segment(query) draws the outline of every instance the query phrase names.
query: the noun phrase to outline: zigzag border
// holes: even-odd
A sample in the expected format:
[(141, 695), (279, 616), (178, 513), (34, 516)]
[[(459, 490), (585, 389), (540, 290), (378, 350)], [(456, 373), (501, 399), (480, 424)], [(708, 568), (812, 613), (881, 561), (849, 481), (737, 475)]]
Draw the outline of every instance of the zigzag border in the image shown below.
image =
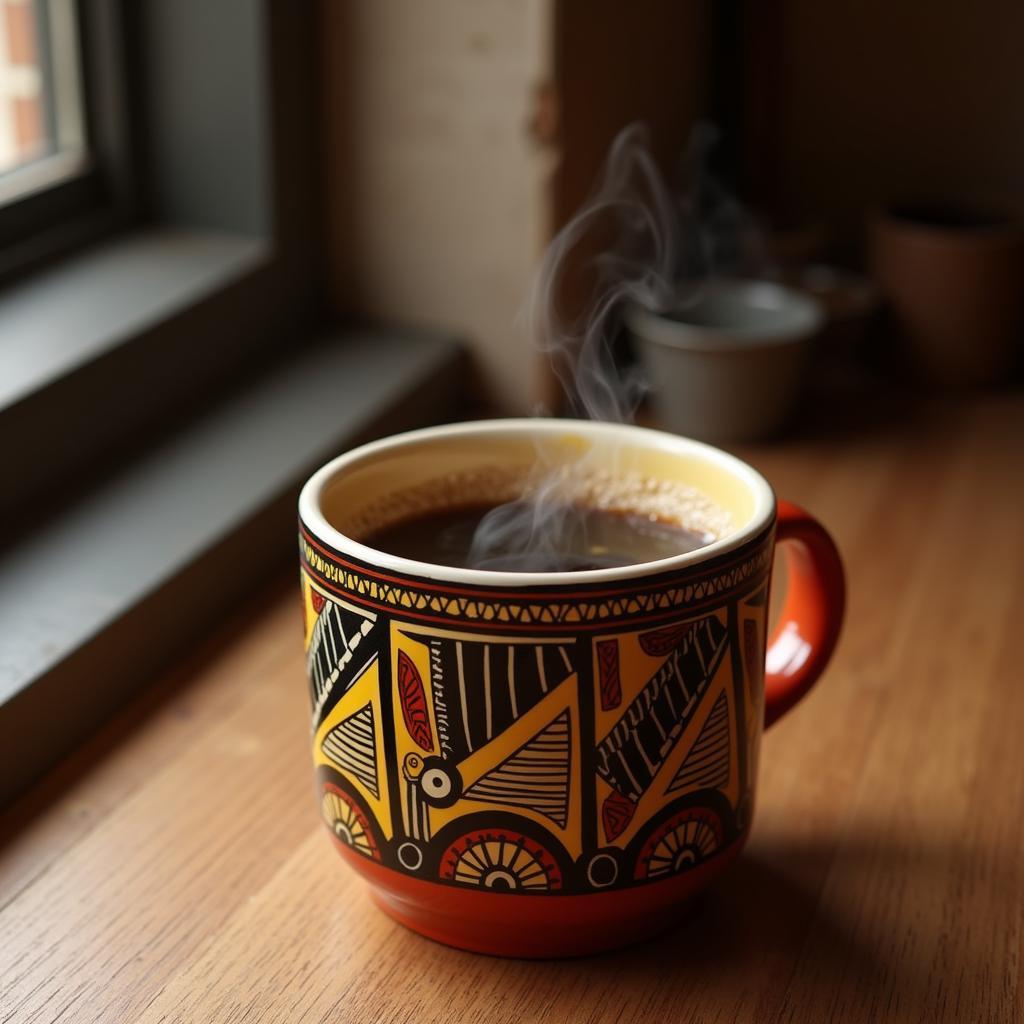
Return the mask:
[(625, 583), (614, 589), (594, 584), (569, 591), (540, 587), (480, 590), (413, 577), (390, 576), (337, 554), (315, 539), (300, 521), (299, 541), (301, 564), (309, 576), (326, 591), (368, 608), (400, 615), (403, 619), (449, 625), (453, 623), (477, 627), (499, 624), (503, 630), (524, 631), (606, 630), (610, 624), (647, 622), (676, 612), (683, 605), (688, 613), (706, 607), (717, 607), (770, 572), (774, 523), (759, 536), (712, 563), (703, 563), (669, 574)]

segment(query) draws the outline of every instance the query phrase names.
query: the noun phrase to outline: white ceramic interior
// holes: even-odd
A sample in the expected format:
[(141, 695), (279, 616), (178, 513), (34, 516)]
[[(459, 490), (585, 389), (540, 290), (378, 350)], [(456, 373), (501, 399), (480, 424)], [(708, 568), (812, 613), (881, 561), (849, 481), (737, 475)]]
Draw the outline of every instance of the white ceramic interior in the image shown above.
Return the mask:
[[(301, 519), (314, 536), (337, 551), (382, 569), (459, 583), (504, 586), (598, 582), (636, 578), (697, 563), (742, 545), (770, 524), (776, 507), (773, 493), (765, 478), (739, 459), (696, 441), (641, 427), (573, 420), (524, 419), (474, 422), (423, 429), (372, 442), (340, 456), (316, 472), (305, 485), (298, 500)], [(638, 565), (576, 572), (544, 573), (489, 571), (442, 566), (409, 560), (368, 547), (360, 539), (367, 531), (408, 514), (475, 500), (507, 500), (516, 496), (516, 485), (540, 462), (546, 468), (572, 467), (586, 474), (605, 473), (617, 480), (652, 480), (665, 485), (670, 496), (675, 486), (698, 493), (726, 513), (728, 524), (717, 540), (692, 552)]]
[(706, 283), (691, 301), (668, 316), (634, 305), (626, 311), (626, 324), (635, 341), (638, 355), (651, 385), (654, 410), (661, 425), (676, 432), (710, 441), (735, 441), (767, 436), (779, 430), (795, 409), (810, 342), (825, 321), (822, 305), (803, 293), (769, 281), (718, 280)]

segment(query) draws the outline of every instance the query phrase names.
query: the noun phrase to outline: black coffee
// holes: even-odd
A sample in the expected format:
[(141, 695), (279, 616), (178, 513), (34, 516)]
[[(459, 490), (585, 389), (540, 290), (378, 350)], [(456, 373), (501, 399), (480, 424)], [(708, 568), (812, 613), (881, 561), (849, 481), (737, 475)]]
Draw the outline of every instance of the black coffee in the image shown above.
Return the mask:
[(362, 541), (370, 547), (401, 557), (434, 564), (492, 570), (534, 572), (580, 571), (644, 563), (692, 551), (709, 543), (715, 538), (633, 511), (613, 511), (565, 505), (540, 510), (522, 501), (500, 506), (470, 505), (448, 508), (411, 517), (373, 533)]

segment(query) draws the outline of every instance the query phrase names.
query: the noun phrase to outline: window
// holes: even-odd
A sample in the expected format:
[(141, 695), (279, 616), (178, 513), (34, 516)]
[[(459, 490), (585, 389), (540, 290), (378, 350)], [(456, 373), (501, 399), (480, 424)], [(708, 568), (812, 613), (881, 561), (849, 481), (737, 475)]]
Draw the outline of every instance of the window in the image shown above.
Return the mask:
[(129, 222), (134, 209), (123, 68), (122, 7), (118, 0), (0, 0), (0, 284)]
[(74, 0), (0, 0), (0, 204), (82, 171), (86, 162), (77, 16)]

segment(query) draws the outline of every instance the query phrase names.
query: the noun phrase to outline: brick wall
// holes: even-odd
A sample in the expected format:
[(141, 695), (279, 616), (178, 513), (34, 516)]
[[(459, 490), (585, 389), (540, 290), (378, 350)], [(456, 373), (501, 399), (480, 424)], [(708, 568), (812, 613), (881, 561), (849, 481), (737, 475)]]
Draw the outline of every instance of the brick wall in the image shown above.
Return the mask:
[(43, 150), (42, 83), (38, 67), (34, 7), (30, 0), (0, 0), (0, 173), (27, 162)]

